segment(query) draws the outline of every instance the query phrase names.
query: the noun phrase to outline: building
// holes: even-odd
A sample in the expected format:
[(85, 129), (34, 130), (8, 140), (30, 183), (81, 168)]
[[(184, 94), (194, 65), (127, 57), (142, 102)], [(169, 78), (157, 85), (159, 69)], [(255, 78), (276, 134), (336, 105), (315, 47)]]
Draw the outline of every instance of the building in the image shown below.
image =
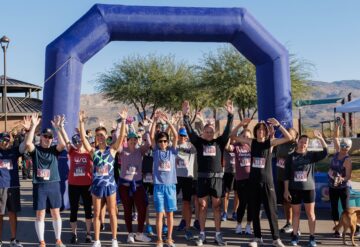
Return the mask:
[[(40, 86), (7, 77), (6, 78), (6, 86), (7, 90), (6, 97), (7, 119), (7, 131), (12, 131), (16, 129), (18, 130), (22, 127), (21, 122), (22, 124), (23, 117), (31, 114), (37, 112), (41, 115), (42, 105), (42, 100), (39, 99), (39, 94), (42, 89)], [(1, 94), (0, 107), (0, 130), (1, 132), (5, 130), (5, 109), (3, 106), (3, 98), (4, 78), (3, 74), (0, 78), (0, 90)], [(34, 93), (36, 94), (36, 98), (31, 98)]]

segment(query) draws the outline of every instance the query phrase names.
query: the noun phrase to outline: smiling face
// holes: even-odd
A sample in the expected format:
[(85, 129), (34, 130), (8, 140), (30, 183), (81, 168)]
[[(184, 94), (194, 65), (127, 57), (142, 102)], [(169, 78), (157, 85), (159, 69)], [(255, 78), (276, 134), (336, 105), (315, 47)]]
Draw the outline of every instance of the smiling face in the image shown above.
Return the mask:
[(52, 135), (42, 134), (40, 138), (40, 145), (44, 148), (49, 148), (51, 145), (53, 140), (53, 136)]
[(257, 140), (266, 139), (268, 136), (268, 130), (266, 125), (264, 124), (266, 123), (261, 122), (257, 124), (254, 128), (254, 132), (255, 138), (259, 139)]
[(214, 139), (214, 133), (215, 135), (214, 129), (212, 125), (206, 125), (203, 130), (202, 137), (204, 139), (208, 141), (210, 141)]
[(297, 146), (297, 152), (300, 153), (305, 153), (307, 150), (309, 142), (309, 138), (306, 136), (301, 136), (298, 141)]
[(128, 139), (127, 142), (128, 147), (134, 149), (138, 143), (138, 138), (136, 137), (135, 137)]
[(95, 135), (96, 143), (100, 145), (106, 145), (107, 134), (106, 133), (104, 130), (99, 130), (95, 132)]

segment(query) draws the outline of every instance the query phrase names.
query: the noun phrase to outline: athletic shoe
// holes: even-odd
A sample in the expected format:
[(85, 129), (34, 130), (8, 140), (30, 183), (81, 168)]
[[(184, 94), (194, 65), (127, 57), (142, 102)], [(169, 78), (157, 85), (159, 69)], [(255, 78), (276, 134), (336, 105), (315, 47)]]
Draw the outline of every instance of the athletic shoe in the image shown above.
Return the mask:
[[(15, 239), (10, 242), (10, 247), (23, 247), (22, 243), (21, 245), (20, 242), (17, 240)], [(2, 246), (2, 242), (0, 245), (0, 247)]]
[(245, 228), (245, 235), (252, 235), (251, 225), (249, 224), (247, 224)]
[(2, 241), (0, 241), (0, 247), (4, 246), (3, 245)]
[(163, 247), (163, 242), (159, 240), (156, 242), (156, 247)]
[(185, 230), (185, 239), (189, 241), (189, 240), (193, 240), (194, 238), (194, 237), (191, 231), (187, 230)]
[(314, 236), (310, 236), (308, 246), (311, 247), (316, 247), (317, 245), (315, 239), (315, 237)]
[(273, 240), (272, 246), (277, 247), (285, 247), (285, 246), (279, 238), (275, 240)]
[(162, 234), (165, 235), (168, 233), (168, 228), (166, 224), (163, 224), (162, 230)]
[(145, 233), (149, 236), (154, 236), (154, 233), (151, 225), (146, 225), (145, 228)]
[(199, 220), (195, 220), (193, 224), (193, 226), (196, 230), (200, 231), (200, 227)]
[(137, 221), (138, 216), (137, 212), (134, 212), (132, 215), (132, 221)]
[(227, 221), (227, 213), (225, 212), (223, 212), (221, 216), (221, 221)]
[(101, 243), (100, 240), (98, 240), (94, 242), (92, 246), (93, 247), (101, 247)]
[(297, 246), (299, 242), (299, 237), (297, 235), (293, 235), (291, 241), (291, 246)]
[(136, 233), (135, 236), (135, 240), (141, 242), (151, 242), (151, 238), (147, 237), (144, 233)]
[(258, 247), (258, 246), (263, 244), (263, 239), (261, 238), (255, 238), (250, 242), (249, 242), (248, 246), (251, 247)]
[(290, 223), (286, 223), (284, 227), (280, 230), (282, 233), (292, 233), (293, 232), (293, 228), (291, 224)]
[(62, 242), (61, 240), (57, 240), (56, 243), (56, 245), (54, 246), (59, 247), (66, 247)]
[(77, 244), (78, 243), (78, 239), (76, 234), (72, 233), (72, 236), (70, 242), (72, 244)]
[(127, 243), (131, 243), (131, 244), (135, 243), (134, 234), (133, 233), (129, 233), (127, 239)]
[(335, 231), (333, 236), (336, 238), (341, 238), (342, 236), (342, 234), (340, 232), (336, 231)]
[(116, 239), (112, 239), (112, 247), (118, 247), (118, 241)]
[(91, 243), (92, 241), (92, 237), (90, 233), (88, 233), (86, 234), (85, 243)]
[(206, 238), (205, 234), (199, 234), (199, 235), (195, 242), (196, 246), (203, 246), (204, 243), (206, 243)]
[(215, 234), (215, 243), (219, 246), (225, 246), (226, 244), (226, 243), (223, 239), (221, 232), (220, 234)]
[(183, 219), (182, 218), (177, 228), (177, 231), (184, 231), (186, 226), (186, 221)]
[(235, 233), (238, 234), (242, 234), (243, 232), (242, 226), (243, 225), (239, 224), (236, 226)]
[(232, 219), (233, 221), (237, 221), (237, 214), (238, 213), (234, 212), (232, 214)]
[(169, 247), (176, 247), (176, 246), (174, 242), (174, 240), (170, 239), (169, 238), (166, 242), (166, 245)]
[(40, 241), (39, 246), (40, 247), (46, 247), (46, 245), (45, 241)]

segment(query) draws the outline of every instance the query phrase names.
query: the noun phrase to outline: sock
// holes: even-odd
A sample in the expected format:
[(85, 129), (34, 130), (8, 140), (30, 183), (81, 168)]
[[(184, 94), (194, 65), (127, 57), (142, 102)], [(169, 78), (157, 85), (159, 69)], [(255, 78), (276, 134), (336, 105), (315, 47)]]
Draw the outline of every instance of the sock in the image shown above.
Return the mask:
[(39, 242), (44, 241), (44, 236), (45, 222), (43, 221), (35, 221), (35, 227), (38, 239), (39, 239)]
[(62, 223), (61, 219), (56, 220), (58, 221), (53, 220), (52, 222), (55, 234), (56, 241), (57, 240), (61, 240)]
[(222, 233), (220, 232), (216, 232), (216, 236), (220, 235)]

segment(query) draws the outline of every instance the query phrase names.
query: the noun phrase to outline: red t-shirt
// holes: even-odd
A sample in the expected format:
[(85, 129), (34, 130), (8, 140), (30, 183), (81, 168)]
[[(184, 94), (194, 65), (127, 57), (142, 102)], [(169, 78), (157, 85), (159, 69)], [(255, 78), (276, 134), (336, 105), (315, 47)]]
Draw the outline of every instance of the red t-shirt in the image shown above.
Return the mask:
[(91, 171), (92, 165), (92, 160), (90, 154), (86, 152), (85, 153), (81, 153), (76, 150), (77, 149), (71, 148), (68, 153), (70, 161), (70, 166), (68, 179), (68, 183), (71, 185), (91, 185), (92, 181), (92, 175)]

